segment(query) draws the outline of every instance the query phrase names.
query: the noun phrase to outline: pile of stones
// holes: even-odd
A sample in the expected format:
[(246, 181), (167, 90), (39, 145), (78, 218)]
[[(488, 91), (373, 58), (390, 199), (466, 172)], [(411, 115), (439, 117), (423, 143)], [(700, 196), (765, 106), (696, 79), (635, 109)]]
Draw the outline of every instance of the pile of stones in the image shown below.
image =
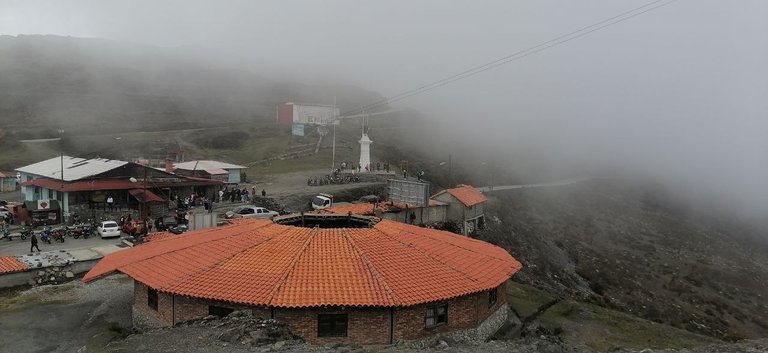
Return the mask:
[(205, 326), (215, 328), (221, 328), (225, 330), (216, 338), (220, 341), (231, 343), (238, 343), (251, 346), (273, 344), (286, 345), (302, 343), (301, 338), (293, 334), (285, 323), (272, 319), (265, 319), (254, 317), (251, 311), (247, 310), (233, 312), (222, 318), (216, 316), (210, 315), (198, 320), (192, 321), (186, 325), (190, 325)]
[(28, 284), (32, 286), (55, 284), (63, 283), (71, 280), (75, 278), (70, 266), (66, 266), (62, 267), (50, 267), (37, 271), (36, 275), (28, 281)]

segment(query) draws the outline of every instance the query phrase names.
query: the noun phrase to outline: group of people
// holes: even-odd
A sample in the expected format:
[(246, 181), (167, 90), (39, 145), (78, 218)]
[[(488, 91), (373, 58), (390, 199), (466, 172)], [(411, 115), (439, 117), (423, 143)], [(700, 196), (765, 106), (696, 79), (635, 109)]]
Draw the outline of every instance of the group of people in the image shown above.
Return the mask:
[[(257, 191), (255, 187), (251, 187), (250, 194), (246, 187), (241, 188), (243, 189), (234, 188), (230, 190), (226, 186), (223, 190), (219, 190), (218, 194), (219, 198), (219, 202), (223, 202), (227, 201), (232, 202), (248, 202), (257, 197)], [(266, 193), (265, 189), (261, 189), (261, 197), (266, 197)]]
[(363, 166), (358, 162), (356, 166), (351, 162), (344, 161), (340, 163), (340, 167), (339, 170), (342, 171), (350, 170), (354, 173), (355, 171), (359, 172), (366, 171), (364, 172), (383, 171), (389, 173), (390, 169), (389, 163), (384, 163), (378, 162), (374, 165), (373, 163)]

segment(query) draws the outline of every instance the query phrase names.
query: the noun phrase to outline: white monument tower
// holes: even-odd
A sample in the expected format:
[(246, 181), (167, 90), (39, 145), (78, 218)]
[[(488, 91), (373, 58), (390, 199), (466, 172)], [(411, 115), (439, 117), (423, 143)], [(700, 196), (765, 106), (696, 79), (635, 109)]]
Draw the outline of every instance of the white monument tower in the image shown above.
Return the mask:
[(370, 160), (370, 146), (373, 142), (368, 136), (364, 129), (362, 135), (359, 141), (360, 145), (360, 155), (359, 164), (362, 172), (365, 170), (366, 166), (368, 167), (368, 171), (371, 171)]

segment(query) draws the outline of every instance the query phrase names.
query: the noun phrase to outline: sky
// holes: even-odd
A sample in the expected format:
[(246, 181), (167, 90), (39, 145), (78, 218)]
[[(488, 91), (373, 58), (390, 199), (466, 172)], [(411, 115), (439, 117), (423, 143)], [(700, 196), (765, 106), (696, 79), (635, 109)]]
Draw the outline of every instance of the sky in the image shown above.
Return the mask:
[[(595, 166), (595, 170), (621, 170), (659, 178), (676, 188), (705, 190), (735, 208), (756, 209), (768, 215), (768, 115), (768, 20), (768, 1), (678, 0), (658, 9), (488, 71), (396, 103), (397, 107), (413, 107), (435, 118), (436, 129), (448, 129), (455, 138), (485, 150), (512, 155), (528, 154), (554, 166)], [(330, 81), (353, 84), (389, 97), (522, 50), (651, 2), (630, 0), (448, 1), (126, 1), (92, 0), (70, 1), (0, 0), (0, 34), (48, 34), (103, 38), (177, 48), (203, 56), (214, 65), (244, 67), (266, 76), (306, 82)]]

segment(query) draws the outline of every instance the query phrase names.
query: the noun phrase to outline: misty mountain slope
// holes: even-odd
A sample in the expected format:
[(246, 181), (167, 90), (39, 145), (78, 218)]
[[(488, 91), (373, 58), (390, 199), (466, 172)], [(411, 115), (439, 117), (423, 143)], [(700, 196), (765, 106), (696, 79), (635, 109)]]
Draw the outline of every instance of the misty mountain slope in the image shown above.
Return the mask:
[(734, 221), (721, 221), (690, 209), (665, 196), (664, 191), (654, 186), (634, 184), (617, 180), (596, 180), (585, 183), (563, 187), (520, 190), (494, 193), (490, 205), (490, 229), (479, 236), (508, 248), (525, 266), (518, 280), (558, 293), (563, 296), (581, 298), (658, 322), (723, 339), (738, 339), (744, 337), (764, 337), (768, 332), (768, 306), (764, 303), (768, 292), (768, 237)]
[(343, 110), (380, 99), (380, 95), (354, 87), (339, 85), (315, 86), (270, 80), (247, 71), (217, 67), (212, 63), (185, 56), (181, 49), (155, 47), (115, 41), (52, 36), (0, 36), (0, 126), (21, 136), (41, 134), (40, 128), (66, 128), (83, 132), (106, 131), (140, 131), (255, 123), (274, 120), (276, 105), (283, 102), (332, 103), (335, 96)]

